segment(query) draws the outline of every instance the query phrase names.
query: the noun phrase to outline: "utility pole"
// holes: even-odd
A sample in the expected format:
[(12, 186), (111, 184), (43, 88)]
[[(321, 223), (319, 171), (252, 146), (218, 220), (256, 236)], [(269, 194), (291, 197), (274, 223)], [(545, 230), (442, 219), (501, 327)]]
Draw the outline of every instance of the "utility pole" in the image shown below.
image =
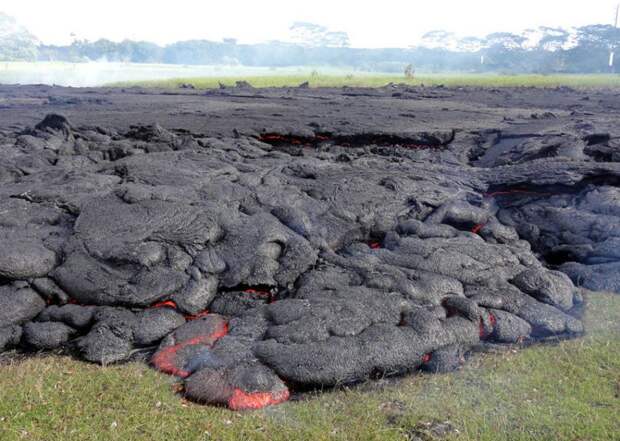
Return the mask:
[[(610, 49), (609, 64), (610, 71), (613, 73), (615, 69), (614, 69), (615, 47), (616, 49), (615, 40), (611, 45)], [(620, 10), (620, 3), (618, 3), (616, 8), (614, 25), (614, 29), (618, 30), (618, 22)]]

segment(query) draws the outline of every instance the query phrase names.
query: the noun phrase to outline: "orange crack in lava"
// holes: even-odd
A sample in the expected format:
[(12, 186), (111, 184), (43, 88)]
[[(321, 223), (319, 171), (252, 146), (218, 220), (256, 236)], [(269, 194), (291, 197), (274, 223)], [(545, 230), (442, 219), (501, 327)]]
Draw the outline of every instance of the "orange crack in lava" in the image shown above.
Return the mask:
[(368, 244), (371, 249), (379, 249), (381, 248), (381, 244), (379, 242), (373, 241)]
[[(308, 139), (291, 135), (286, 136), (277, 134), (264, 134), (259, 137), (259, 141), (270, 143), (288, 143), (294, 145), (312, 145), (312, 139)], [(318, 138), (316, 140), (324, 140)]]
[(247, 294), (255, 294), (261, 296), (270, 296), (271, 293), (269, 291), (250, 288), (249, 289), (245, 289), (243, 292)]
[(281, 403), (289, 399), (290, 394), (287, 389), (276, 392), (258, 392), (248, 393), (236, 387), (228, 401), (228, 407), (232, 410), (242, 410), (259, 409), (264, 407)]
[[(479, 332), (480, 338), (481, 340), (487, 337), (488, 335), (485, 330), (484, 322), (483, 321), (482, 317), (480, 317), (479, 324)], [(491, 325), (492, 329), (496, 325), (497, 321), (494, 315), (490, 313), (489, 314), (489, 321)]]
[(425, 364), (431, 361), (432, 357), (433, 356), (429, 353), (428, 353), (424, 355), (423, 355), (422, 359), (422, 363)]
[(184, 316), (187, 321), (192, 321), (197, 320), (206, 316), (209, 315), (209, 311), (207, 309), (196, 314), (192, 314), (186, 315)]
[(263, 297), (267, 299), (268, 303), (272, 303), (276, 300), (273, 292), (262, 289), (250, 288), (247, 289), (243, 290), (243, 293), (250, 294), (259, 295), (257, 296)]
[(479, 233), (481, 229), (486, 225), (484, 224), (476, 224), (471, 230), (472, 233), (477, 234)]
[(151, 308), (169, 308), (176, 309), (177, 307), (176, 303), (174, 301), (170, 300), (165, 300), (167, 301), (161, 301), (156, 303), (151, 306)]
[[(174, 301), (170, 300), (161, 301), (154, 304), (150, 306), (150, 309), (163, 308), (168, 308), (172, 309), (177, 310), (178, 306)], [(187, 321), (191, 321), (199, 319), (208, 315), (210, 311), (206, 310), (193, 314), (187, 314), (183, 316)]]
[(187, 347), (194, 345), (204, 345), (211, 346), (219, 339), (225, 336), (228, 332), (228, 324), (224, 323), (221, 328), (208, 335), (194, 337), (171, 346), (166, 347), (158, 351), (152, 358), (152, 362), (155, 367), (162, 372), (184, 378), (188, 377), (191, 373), (183, 369), (179, 368), (175, 365), (176, 357), (177, 352)]

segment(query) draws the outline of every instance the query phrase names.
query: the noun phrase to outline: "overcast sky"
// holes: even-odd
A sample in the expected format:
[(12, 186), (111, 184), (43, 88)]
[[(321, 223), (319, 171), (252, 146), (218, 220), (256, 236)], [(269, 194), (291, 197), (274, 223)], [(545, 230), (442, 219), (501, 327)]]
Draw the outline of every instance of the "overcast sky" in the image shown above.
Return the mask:
[(71, 41), (70, 33), (91, 40), (100, 38), (146, 40), (163, 44), (186, 39), (202, 39), (219, 40), (226, 37), (236, 38), (241, 42), (257, 42), (287, 38), (289, 26), (296, 21), (308, 21), (326, 26), (335, 31), (344, 31), (349, 34), (352, 47), (405, 47), (418, 42), (421, 35), (430, 30), (445, 29), (464, 35), (482, 36), (494, 31), (517, 31), (541, 25), (570, 27), (588, 24), (613, 22), (616, 1), (604, 0), (414, 0), (349, 1), (327, 0), (252, 0), (248, 1), (232, 0), (110, 0), (100, 1), (78, 0), (0, 0), (0, 11), (15, 17), (44, 43), (67, 43)]

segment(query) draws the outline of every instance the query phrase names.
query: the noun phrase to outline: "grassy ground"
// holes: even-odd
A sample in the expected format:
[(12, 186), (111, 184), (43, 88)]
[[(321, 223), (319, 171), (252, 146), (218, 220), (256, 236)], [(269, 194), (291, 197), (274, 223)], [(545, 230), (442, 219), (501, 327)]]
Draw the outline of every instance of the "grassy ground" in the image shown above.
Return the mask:
[(296, 86), (308, 80), (311, 87), (328, 87), (355, 86), (376, 87), (383, 86), (391, 82), (396, 83), (455, 86), (515, 87), (524, 86), (549, 87), (566, 86), (581, 88), (620, 88), (620, 75), (606, 74), (578, 75), (514, 75), (454, 73), (450, 74), (432, 74), (418, 73), (414, 79), (406, 79), (403, 74), (391, 74), (356, 71), (350, 68), (294, 66), (277, 68), (221, 65), (203, 66), (160, 64), (116, 63), (93, 62), (85, 63), (39, 62), (2, 62), (0, 66), (0, 84), (36, 84), (40, 83), (82, 87), (106, 84), (126, 87), (133, 85), (174, 88), (183, 83), (190, 83), (199, 88), (217, 88), (220, 82), (229, 86), (242, 79), (257, 87), (278, 86)]
[(125, 87), (135, 85), (150, 87), (175, 88), (184, 83), (189, 83), (200, 89), (217, 88), (220, 83), (227, 85), (234, 85), (236, 81), (244, 80), (256, 87), (273, 87), (296, 86), (307, 81), (311, 87), (338, 87), (347, 86), (370, 87), (380, 87), (392, 82), (413, 85), (477, 86), (482, 87), (551, 87), (566, 86), (579, 88), (602, 87), (616, 88), (620, 87), (620, 75), (504, 75), (482, 74), (422, 75), (412, 79), (408, 79), (401, 75), (364, 74), (344, 75), (327, 75), (298, 74), (294, 75), (277, 75), (206, 77), (190, 78), (180, 78), (144, 81), (115, 83), (111, 85)]
[(103, 368), (64, 357), (42, 356), (0, 366), (0, 440), (19, 440), (209, 440), (413, 440), (417, 436), (424, 441), (434, 439), (428, 429), (428, 423), (449, 421), (454, 430), (444, 439), (481, 441), (524, 440), (564, 440), (569, 441), (620, 440), (620, 295), (594, 294), (589, 296), (586, 320), (588, 336), (577, 340), (477, 356), (460, 372), (438, 375), (414, 375), (381, 387), (371, 383), (355, 389), (331, 392), (255, 412), (234, 413), (224, 409), (200, 406), (183, 401), (175, 394), (172, 379), (137, 363)]

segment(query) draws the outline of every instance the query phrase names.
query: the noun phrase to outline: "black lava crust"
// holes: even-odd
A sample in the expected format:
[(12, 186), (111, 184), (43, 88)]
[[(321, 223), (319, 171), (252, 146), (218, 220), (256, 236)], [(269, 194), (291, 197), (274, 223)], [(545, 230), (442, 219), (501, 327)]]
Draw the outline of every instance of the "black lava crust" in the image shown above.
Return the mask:
[(158, 369), (184, 379), (186, 395), (193, 400), (244, 410), (284, 402), (292, 389), (355, 383), (380, 375), (396, 375), (422, 368), (434, 372), (457, 368), (473, 346), (517, 343), (552, 337), (576, 337), (584, 331), (574, 312), (582, 302), (579, 288), (620, 291), (620, 135), (617, 123), (620, 102), (616, 93), (569, 90), (410, 88), (396, 85), (378, 89), (253, 89), (247, 86), (207, 92), (0, 86), (0, 351), (66, 349), (97, 364), (118, 362), (151, 350), (151, 363)]

